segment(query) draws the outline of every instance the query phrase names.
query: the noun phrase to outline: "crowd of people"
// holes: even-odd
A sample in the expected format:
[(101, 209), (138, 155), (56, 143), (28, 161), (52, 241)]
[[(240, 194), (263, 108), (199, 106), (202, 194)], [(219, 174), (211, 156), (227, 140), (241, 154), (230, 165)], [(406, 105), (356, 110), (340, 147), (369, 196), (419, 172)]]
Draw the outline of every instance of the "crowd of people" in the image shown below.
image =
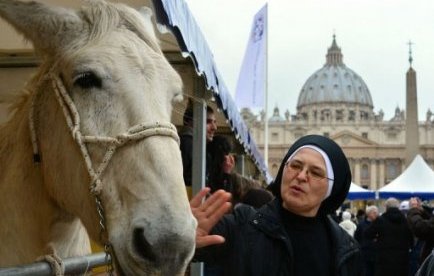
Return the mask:
[(424, 206), (419, 198), (413, 197), (408, 200), (400, 202), (395, 198), (390, 198), (386, 200), (384, 204), (385, 212), (380, 215), (378, 206), (372, 205), (367, 206), (363, 216), (357, 217), (353, 216), (347, 211), (342, 212), (342, 221), (339, 225), (351, 235), (353, 224), (357, 224), (354, 234), (354, 237), (359, 244), (361, 250), (363, 262), (363, 275), (369, 276), (380, 275), (400, 275), (405, 276), (422, 275), (434, 275), (434, 271), (432, 267), (430, 274), (425, 271), (420, 270), (419, 275), (417, 272), (424, 261), (429, 258), (434, 246), (434, 219), (433, 210), (427, 206)]
[[(346, 199), (351, 183), (351, 173), (348, 161), (339, 145), (325, 136), (311, 135), (302, 137), (291, 146), (284, 157), (274, 181), (266, 188), (258, 181), (242, 176), (234, 171), (235, 163), (230, 142), (223, 136), (216, 135), (217, 128), (214, 111), (208, 106), (206, 133), (206, 187), (191, 199), (190, 204), (192, 211), (198, 222), (196, 237), (196, 250), (193, 261), (205, 262), (205, 276), (238, 275), (290, 275), (389, 276), (423, 276), (434, 275), (434, 259), (432, 251), (434, 244), (434, 217), (431, 210), (427, 210), (418, 198), (409, 199), (408, 212), (402, 212), (398, 199), (392, 198), (385, 201), (385, 212), (380, 215), (378, 206), (367, 206), (365, 212), (359, 211), (355, 217), (348, 211), (343, 211), (340, 222), (333, 217)], [(192, 109), (187, 109), (184, 115), (184, 129), (180, 132), (182, 157), (184, 168), (184, 180), (187, 187), (191, 187), (193, 127), (192, 121), (193, 115)]]

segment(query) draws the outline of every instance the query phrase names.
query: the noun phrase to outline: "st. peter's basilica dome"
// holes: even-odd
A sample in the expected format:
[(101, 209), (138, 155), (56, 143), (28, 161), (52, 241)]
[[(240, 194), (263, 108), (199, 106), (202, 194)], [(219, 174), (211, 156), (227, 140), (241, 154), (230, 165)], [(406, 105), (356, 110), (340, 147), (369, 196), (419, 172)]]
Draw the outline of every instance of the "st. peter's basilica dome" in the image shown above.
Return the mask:
[[(367, 119), (373, 115), (373, 102), (368, 87), (360, 76), (343, 63), (343, 56), (340, 49), (337, 45), (335, 37), (333, 35), (333, 41), (326, 55), (326, 62), (324, 66), (309, 77), (303, 86), (299, 95), (297, 106), (297, 112), (301, 118), (307, 119), (312, 112), (315, 118), (317, 113), (324, 119), (324, 114), (331, 112), (332, 117), (340, 117), (340, 113), (346, 111), (353, 115), (351, 117), (360, 115), (360, 119)], [(338, 114), (335, 114), (334, 108)]]

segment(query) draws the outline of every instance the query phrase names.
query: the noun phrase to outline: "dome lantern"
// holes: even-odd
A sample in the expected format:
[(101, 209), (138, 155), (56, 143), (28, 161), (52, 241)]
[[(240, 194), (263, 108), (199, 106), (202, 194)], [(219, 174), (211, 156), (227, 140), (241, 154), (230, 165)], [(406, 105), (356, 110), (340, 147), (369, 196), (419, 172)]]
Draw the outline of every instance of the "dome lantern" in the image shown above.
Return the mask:
[(343, 56), (340, 47), (339, 48), (336, 42), (336, 35), (333, 35), (333, 39), (332, 44), (328, 49), (328, 51), (326, 57), (326, 65), (329, 66), (333, 66), (344, 65), (343, 62)]

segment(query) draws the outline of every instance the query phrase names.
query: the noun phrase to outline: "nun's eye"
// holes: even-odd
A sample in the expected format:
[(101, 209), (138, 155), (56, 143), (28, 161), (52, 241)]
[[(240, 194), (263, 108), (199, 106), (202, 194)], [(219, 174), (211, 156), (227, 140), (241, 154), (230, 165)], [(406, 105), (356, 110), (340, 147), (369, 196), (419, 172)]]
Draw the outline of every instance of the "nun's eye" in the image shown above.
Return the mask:
[(76, 85), (83, 89), (97, 88), (101, 88), (102, 86), (102, 80), (92, 72), (88, 71), (89, 72), (84, 72), (77, 75), (74, 79), (74, 85)]

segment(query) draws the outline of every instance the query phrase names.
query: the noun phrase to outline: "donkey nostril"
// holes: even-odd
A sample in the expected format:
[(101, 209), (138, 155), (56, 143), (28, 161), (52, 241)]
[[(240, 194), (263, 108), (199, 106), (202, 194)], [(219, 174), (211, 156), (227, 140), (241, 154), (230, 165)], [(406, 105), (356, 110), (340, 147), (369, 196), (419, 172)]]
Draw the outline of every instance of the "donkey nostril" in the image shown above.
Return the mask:
[(148, 242), (145, 237), (144, 234), (144, 229), (142, 228), (135, 228), (133, 232), (133, 242), (134, 250), (143, 258), (148, 260), (152, 262), (156, 262), (157, 261), (157, 257), (155, 253), (153, 252), (152, 247)]

